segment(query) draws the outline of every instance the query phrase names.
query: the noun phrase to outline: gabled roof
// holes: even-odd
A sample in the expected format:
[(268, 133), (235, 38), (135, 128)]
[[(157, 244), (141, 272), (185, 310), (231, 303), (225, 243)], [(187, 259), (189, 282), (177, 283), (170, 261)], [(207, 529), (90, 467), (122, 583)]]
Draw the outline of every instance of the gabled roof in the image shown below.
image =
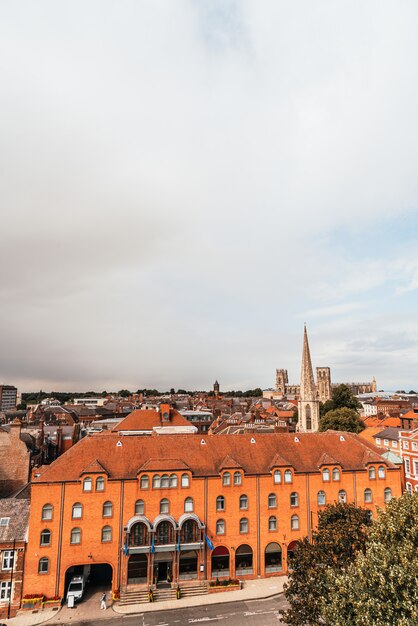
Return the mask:
[(338, 465), (339, 463), (329, 454), (325, 452), (324, 452), (321, 457), (319, 461), (318, 466), (319, 468), (325, 465)]
[(368, 449), (370, 450), (365, 450), (363, 456), (363, 464), (365, 465), (371, 463), (377, 463), (382, 461), (382, 455), (375, 451)]
[(291, 466), (291, 463), (284, 458), (281, 454), (277, 453), (276, 453), (271, 464), (270, 465), (269, 469), (273, 469), (275, 467), (287, 467)]
[(229, 455), (227, 455), (222, 461), (220, 465), (219, 466), (219, 471), (223, 470), (224, 469), (229, 469), (238, 468), (242, 469), (242, 466), (233, 458)]
[(133, 411), (118, 424), (113, 429), (113, 431), (128, 431), (132, 432), (137, 431), (152, 431), (155, 427), (168, 426), (166, 427), (181, 426), (191, 427), (191, 423), (177, 411), (173, 409), (170, 410), (170, 421), (162, 422), (160, 414), (158, 411), (151, 409), (142, 410), (141, 408)]
[(88, 466), (84, 468), (80, 474), (80, 476), (84, 474), (100, 474), (104, 473), (109, 476), (109, 473), (101, 463), (96, 459), (97, 460), (92, 461)]

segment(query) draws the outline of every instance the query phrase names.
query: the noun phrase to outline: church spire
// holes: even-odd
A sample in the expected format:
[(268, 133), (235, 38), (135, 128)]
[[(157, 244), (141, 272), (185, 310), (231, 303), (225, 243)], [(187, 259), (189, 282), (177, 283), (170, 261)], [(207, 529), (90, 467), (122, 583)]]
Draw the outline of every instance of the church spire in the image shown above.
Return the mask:
[(310, 352), (306, 326), (305, 323), (304, 330), (301, 373), (300, 390), (300, 400), (316, 400), (317, 397)]

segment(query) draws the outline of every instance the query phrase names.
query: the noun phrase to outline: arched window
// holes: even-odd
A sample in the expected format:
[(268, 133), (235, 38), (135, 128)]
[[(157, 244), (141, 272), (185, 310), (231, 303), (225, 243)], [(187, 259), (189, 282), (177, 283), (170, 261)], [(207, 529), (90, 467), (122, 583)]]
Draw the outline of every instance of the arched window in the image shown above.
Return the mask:
[(83, 509), (82, 504), (77, 502), (78, 503), (74, 503), (72, 507), (72, 517), (73, 519), (77, 519), (82, 518)]
[(102, 529), (102, 539), (101, 537), (102, 542), (108, 542), (112, 541), (112, 528), (109, 526), (104, 526)]
[(142, 475), (140, 481), (140, 488), (143, 489), (148, 489), (149, 487), (149, 477), (146, 475)]
[(170, 509), (170, 504), (168, 499), (162, 499), (160, 502), (160, 514), (168, 514)]
[(108, 501), (106, 501), (103, 505), (103, 511), (102, 513), (103, 517), (112, 517), (113, 513), (113, 507), (112, 502)]
[(223, 496), (218, 496), (216, 500), (216, 509), (217, 511), (221, 511), (225, 510), (225, 500)]
[(147, 525), (141, 522), (138, 522), (131, 527), (129, 538), (129, 546), (141, 546), (149, 544), (149, 535)]
[(154, 475), (152, 479), (152, 487), (153, 489), (157, 489), (161, 488), (161, 479), (160, 475)]
[(190, 497), (189, 497), (185, 499), (184, 504), (184, 512), (193, 512), (194, 508), (194, 503), (192, 498)]
[(291, 530), (299, 530), (299, 516), (297, 515), (293, 515), (291, 518)]
[(406, 488), (407, 492), (411, 494), (411, 496), (413, 492), (412, 488), (412, 484), (408, 482), (406, 484)]
[(70, 543), (73, 544), (80, 544), (81, 542), (81, 529), (79, 528), (73, 528), (71, 531), (70, 539)]
[(241, 510), (245, 510), (248, 509), (248, 496), (246, 495), (241, 495), (239, 501), (239, 507)]
[(42, 509), (42, 520), (51, 520), (53, 516), (53, 506), (50, 504), (45, 504)]
[(223, 485), (225, 486), (229, 486), (231, 482), (231, 477), (229, 472), (224, 472), (222, 479)]
[(281, 484), (282, 480), (281, 470), (275, 470), (274, 473), (274, 483), (277, 484)]
[(272, 493), (268, 495), (268, 507), (269, 509), (278, 507), (277, 506), (277, 501), (276, 494)]
[(234, 472), (234, 485), (241, 485), (242, 483), (242, 476), (240, 472), (239, 471), (235, 471), (237, 472)]
[(177, 488), (178, 484), (178, 479), (176, 474), (171, 474), (169, 480), (169, 487), (172, 488)]
[(169, 474), (163, 474), (161, 477), (161, 488), (169, 488), (170, 486), (170, 479), (168, 475)]
[(378, 476), (380, 479), (384, 479), (385, 477), (385, 467), (383, 466), (379, 466), (378, 471)]
[(347, 495), (345, 490), (340, 490), (338, 494), (338, 501), (341, 503), (346, 503), (347, 501)]
[(51, 531), (48, 529), (43, 529), (40, 536), (40, 545), (43, 546), (49, 546), (51, 542)]
[(137, 500), (135, 504), (135, 515), (144, 515), (145, 511), (145, 507), (144, 500), (140, 499), (141, 500)]
[(269, 531), (276, 531), (277, 529), (277, 520), (276, 516), (270, 516), (268, 522), (268, 527)]
[(46, 557), (44, 557), (40, 559), (38, 563), (38, 573), (41, 574), (47, 574), (49, 570), (49, 559)]
[(192, 519), (188, 519), (183, 523), (181, 530), (181, 541), (184, 543), (189, 543), (198, 541), (200, 536), (199, 529), (196, 521)]
[(84, 479), (83, 484), (83, 491), (87, 492), (91, 492), (92, 490), (92, 479), (89, 477), (88, 477)]
[(308, 431), (312, 430), (312, 425), (311, 408), (309, 404), (306, 407), (305, 411), (306, 423), (306, 430)]
[(372, 491), (370, 488), (366, 488), (364, 491), (364, 502), (367, 503), (372, 503), (373, 500), (372, 495)]
[(387, 503), (391, 501), (392, 497), (392, 492), (391, 488), (387, 487), (389, 488), (385, 488), (384, 493), (384, 502)]
[(340, 470), (338, 468), (334, 468), (332, 472), (332, 475), (333, 481), (339, 481), (340, 479)]
[(330, 480), (330, 471), (328, 468), (324, 468), (322, 471), (322, 478), (323, 482), (329, 482)]
[(243, 544), (236, 549), (235, 556), (235, 560), (236, 574), (240, 575), (253, 574), (253, 553), (252, 549), (249, 545)]
[(369, 475), (369, 479), (376, 479), (376, 470), (374, 466), (370, 466), (368, 471)]
[(292, 492), (290, 496), (290, 505), (291, 507), (295, 507), (299, 506), (299, 502), (298, 493), (296, 492)]
[(163, 545), (170, 544), (174, 543), (173, 527), (171, 523), (167, 521), (163, 521), (158, 524), (156, 532), (156, 541), (157, 545)]
[(248, 519), (246, 518), (241, 518), (240, 521), (240, 533), (248, 533), (249, 529)]
[(185, 473), (181, 475), (181, 487), (183, 488), (187, 488), (190, 486), (190, 482), (189, 475)]
[(105, 483), (105, 481), (103, 477), (98, 477), (96, 480), (96, 491), (104, 491)]
[(292, 483), (292, 474), (291, 470), (286, 470), (284, 473), (284, 482), (287, 483)]
[(282, 551), (280, 546), (277, 542), (272, 542), (267, 545), (265, 549), (265, 573), (273, 573), (278, 572), (282, 570)]
[(225, 521), (222, 519), (221, 519), (216, 522), (216, 533), (217, 535), (221, 535), (225, 534)]
[(322, 491), (318, 491), (317, 498), (317, 504), (320, 506), (322, 506), (326, 504), (326, 496), (325, 492), (321, 490)]

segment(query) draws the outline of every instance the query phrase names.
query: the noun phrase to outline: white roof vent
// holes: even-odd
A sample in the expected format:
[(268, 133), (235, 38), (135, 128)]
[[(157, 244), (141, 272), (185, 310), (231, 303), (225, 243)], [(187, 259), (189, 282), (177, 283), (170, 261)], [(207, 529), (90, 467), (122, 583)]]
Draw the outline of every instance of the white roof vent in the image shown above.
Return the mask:
[(296, 435), (294, 438), (294, 442), (298, 443), (300, 441), (298, 437)]
[(256, 442), (256, 440), (252, 437), (250, 441), (251, 444), (255, 444)]
[(201, 445), (206, 445), (206, 441), (203, 439), (201, 439)]
[(120, 441), (118, 441), (116, 445), (118, 446), (116, 447), (122, 447), (122, 442)]
[(343, 435), (340, 435), (340, 441), (345, 441), (345, 439)]

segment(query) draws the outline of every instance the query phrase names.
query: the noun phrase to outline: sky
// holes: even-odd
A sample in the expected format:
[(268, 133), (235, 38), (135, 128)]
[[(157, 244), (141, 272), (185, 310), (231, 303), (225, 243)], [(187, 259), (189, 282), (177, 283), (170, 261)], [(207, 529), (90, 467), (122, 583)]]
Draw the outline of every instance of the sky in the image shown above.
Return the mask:
[(0, 0), (0, 383), (16, 384), (22, 391), (159, 388), (209, 389), (217, 378), (223, 390), (274, 386), (275, 367), (288, 369), (290, 382), (299, 382), (303, 324), (307, 322), (313, 366), (330, 366), (334, 382), (377, 380), (379, 389), (418, 388), (418, 38), (418, 5), (417, 1), (273, 0), (88, 0)]

